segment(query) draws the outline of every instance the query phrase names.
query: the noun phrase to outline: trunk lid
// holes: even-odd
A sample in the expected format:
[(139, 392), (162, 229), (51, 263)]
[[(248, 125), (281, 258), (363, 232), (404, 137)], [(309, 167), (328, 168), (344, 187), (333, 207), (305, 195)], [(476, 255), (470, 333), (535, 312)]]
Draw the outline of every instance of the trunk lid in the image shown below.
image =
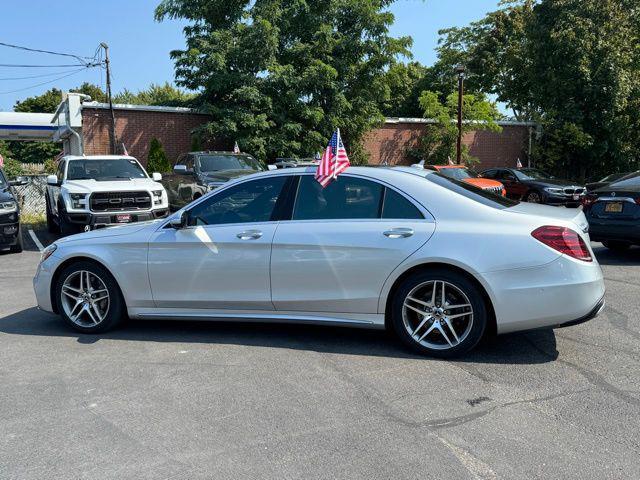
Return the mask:
[(522, 202), (517, 205), (508, 208), (508, 212), (526, 215), (534, 215), (540, 217), (544, 217), (548, 219), (550, 225), (556, 225), (558, 221), (565, 223), (570, 221), (577, 227), (579, 232), (588, 233), (588, 222), (581, 208), (572, 208), (556, 207), (530, 203)]

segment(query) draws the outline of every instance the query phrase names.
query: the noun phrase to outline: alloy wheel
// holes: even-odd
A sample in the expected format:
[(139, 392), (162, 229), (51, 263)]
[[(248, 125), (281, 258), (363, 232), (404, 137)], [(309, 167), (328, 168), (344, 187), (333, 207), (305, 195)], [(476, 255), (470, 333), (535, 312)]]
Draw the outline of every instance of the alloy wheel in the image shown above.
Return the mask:
[(454, 284), (440, 280), (432, 280), (420, 284), (411, 290), (404, 300), (402, 311), (402, 315), (404, 326), (413, 340), (426, 348), (438, 350), (445, 350), (453, 348), (462, 343), (468, 336), (472, 329), (474, 313), (471, 303), (467, 295)]
[(62, 306), (66, 314), (73, 323), (81, 327), (92, 327), (100, 324), (106, 317), (109, 311), (110, 303), (110, 297), (109, 292), (104, 282), (99, 276), (92, 272), (85, 270), (81, 270), (72, 273), (64, 280), (61, 290), (61, 300)]
[(541, 199), (540, 195), (536, 192), (532, 192), (527, 195), (527, 202), (532, 203), (541, 203)]

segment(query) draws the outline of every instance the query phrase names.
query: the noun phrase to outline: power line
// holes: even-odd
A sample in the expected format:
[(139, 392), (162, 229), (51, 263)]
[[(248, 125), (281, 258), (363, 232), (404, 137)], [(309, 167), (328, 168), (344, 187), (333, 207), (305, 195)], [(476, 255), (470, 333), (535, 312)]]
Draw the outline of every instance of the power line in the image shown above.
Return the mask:
[(92, 59), (92, 57), (81, 56), (73, 54), (68, 53), (64, 53), (32, 48), (28, 47), (15, 45), (2, 42), (0, 42), (0, 46), (5, 46), (5, 47), (18, 49), (32, 52), (49, 54), (54, 55), (69, 57), (75, 58), (82, 63), (86, 63), (81, 59)]
[(80, 64), (69, 64), (47, 65), (43, 65), (21, 64), (0, 64), (0, 67), (33, 68), (51, 68), (74, 67), (89, 67), (98, 66), (98, 63), (82, 63)]
[(27, 80), (26, 79), (42, 78), (68, 73), (68, 71), (56, 71), (58, 72), (53, 72), (44, 74), (27, 76), (21, 77), (10, 77), (0, 78), (0, 81)]
[(76, 74), (80, 72), (88, 69), (90, 67), (84, 67), (82, 68), (67, 74), (51, 80), (19, 89), (8, 91), (0, 92), (0, 95), (4, 94), (8, 94), (15, 93), (27, 90), (55, 82), (59, 80)]

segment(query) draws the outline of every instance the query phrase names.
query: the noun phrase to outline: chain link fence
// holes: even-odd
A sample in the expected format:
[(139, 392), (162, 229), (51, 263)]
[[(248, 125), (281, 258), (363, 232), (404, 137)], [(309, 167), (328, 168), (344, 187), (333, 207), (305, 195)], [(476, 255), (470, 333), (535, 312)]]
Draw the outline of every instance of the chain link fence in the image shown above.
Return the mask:
[(21, 211), (23, 214), (39, 216), (44, 216), (46, 212), (45, 196), (46, 188), (46, 175), (27, 175), (29, 183), (25, 185), (15, 187), (21, 206)]

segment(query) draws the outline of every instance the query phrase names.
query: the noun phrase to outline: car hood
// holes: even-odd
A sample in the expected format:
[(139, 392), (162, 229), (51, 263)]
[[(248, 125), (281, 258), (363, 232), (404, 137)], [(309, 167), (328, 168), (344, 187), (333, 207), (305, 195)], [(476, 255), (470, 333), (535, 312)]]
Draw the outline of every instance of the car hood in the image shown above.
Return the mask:
[(490, 188), (502, 188), (503, 186), (501, 182), (494, 180), (483, 178), (468, 178), (463, 181), (467, 183), (483, 189)]
[(571, 222), (578, 226), (580, 230), (584, 232), (588, 231), (588, 223), (584, 214), (581, 208), (576, 209), (566, 208), (523, 202), (508, 208), (508, 212), (527, 215), (533, 215), (547, 218), (552, 225), (554, 221)]
[(60, 244), (64, 244), (68, 242), (85, 241), (89, 241), (91, 242), (98, 241), (103, 238), (117, 236), (130, 235), (138, 232), (146, 228), (153, 228), (165, 220), (164, 218), (145, 222), (139, 222), (103, 228), (73, 235), (59, 239), (55, 243)]
[(0, 189), (0, 202), (5, 202), (9, 201), (14, 200), (14, 197), (12, 192), (10, 188), (8, 187), (7, 187), (3, 189)]
[(163, 188), (161, 184), (149, 178), (139, 178), (130, 180), (123, 179), (121, 180), (97, 181), (92, 179), (88, 180), (72, 180), (63, 182), (63, 188), (68, 191), (74, 193), (112, 192), (122, 191), (143, 190), (159, 190)]
[(545, 179), (543, 180), (525, 180), (524, 183), (525, 183), (542, 187), (560, 187), (577, 186), (581, 186), (577, 183), (569, 180), (561, 179)]
[(210, 172), (206, 173), (204, 177), (204, 181), (215, 182), (226, 182), (233, 179), (240, 177), (245, 176), (256, 173), (258, 172), (255, 170), (221, 170), (223, 171)]

